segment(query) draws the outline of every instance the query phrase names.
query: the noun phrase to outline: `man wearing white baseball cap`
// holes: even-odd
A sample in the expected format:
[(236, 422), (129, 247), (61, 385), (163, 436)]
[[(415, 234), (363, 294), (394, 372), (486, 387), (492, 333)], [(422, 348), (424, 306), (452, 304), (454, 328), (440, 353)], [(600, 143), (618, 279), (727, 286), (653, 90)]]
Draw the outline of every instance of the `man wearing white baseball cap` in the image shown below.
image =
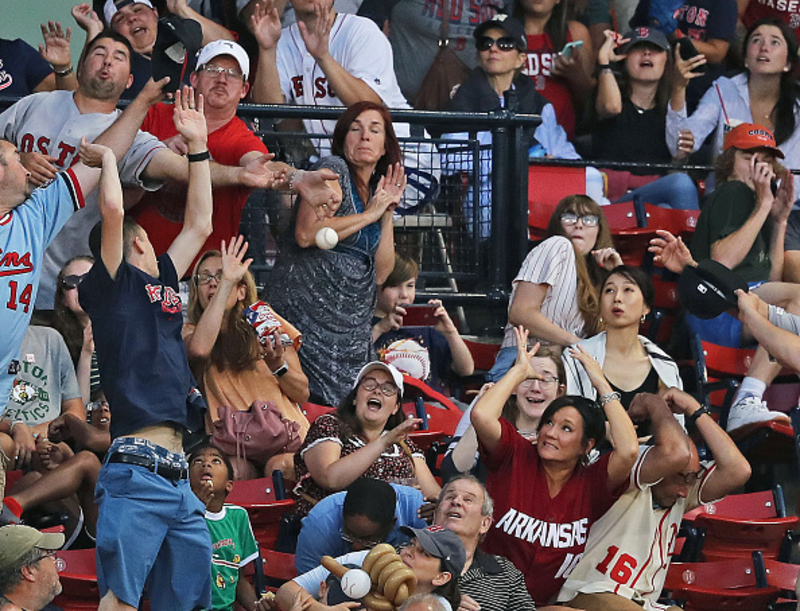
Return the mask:
[[(330, 170), (319, 170), (312, 172), (298, 171), (284, 163), (265, 160), (264, 155), (268, 153), (266, 146), (236, 114), (239, 103), (249, 92), (248, 78), (250, 71), (250, 60), (243, 48), (234, 41), (218, 40), (205, 45), (198, 54), (195, 71), (190, 76), (190, 83), (203, 98), (208, 131), (208, 149), (213, 160), (227, 166), (244, 167), (259, 159), (265, 168), (289, 177), (272, 188), (285, 190), (291, 187), (303, 196), (304, 201), (313, 202), (330, 193), (325, 180), (337, 180), (338, 176)], [(145, 193), (132, 212), (138, 224), (146, 230), (157, 254), (164, 253), (181, 230), (186, 199), (186, 183), (170, 180), (160, 190)], [(214, 184), (213, 193), (214, 200), (213, 231), (200, 251), (220, 248), (222, 240), (228, 241), (238, 234), (241, 215), (251, 190), (235, 183)], [(180, 156), (187, 152), (186, 144), (178, 133), (172, 118), (173, 108), (172, 104), (159, 103), (150, 108), (140, 129), (155, 136)]]
[(60, 593), (62, 588), (59, 579), (54, 552), (63, 546), (65, 539), (64, 535), (59, 533), (43, 533), (31, 527), (22, 525), (8, 525), (0, 528), (0, 609), (38, 611), (44, 608)]

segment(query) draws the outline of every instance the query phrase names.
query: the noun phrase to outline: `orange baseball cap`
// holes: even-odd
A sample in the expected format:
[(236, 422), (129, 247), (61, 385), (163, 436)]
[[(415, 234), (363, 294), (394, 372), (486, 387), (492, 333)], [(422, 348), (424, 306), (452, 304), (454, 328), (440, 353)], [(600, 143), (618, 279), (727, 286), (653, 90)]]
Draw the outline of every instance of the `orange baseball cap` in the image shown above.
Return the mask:
[(763, 149), (767, 149), (774, 153), (776, 157), (783, 159), (785, 154), (778, 148), (773, 134), (770, 130), (758, 124), (748, 123), (742, 123), (729, 131), (725, 136), (723, 149), (726, 150), (732, 147), (742, 150)]

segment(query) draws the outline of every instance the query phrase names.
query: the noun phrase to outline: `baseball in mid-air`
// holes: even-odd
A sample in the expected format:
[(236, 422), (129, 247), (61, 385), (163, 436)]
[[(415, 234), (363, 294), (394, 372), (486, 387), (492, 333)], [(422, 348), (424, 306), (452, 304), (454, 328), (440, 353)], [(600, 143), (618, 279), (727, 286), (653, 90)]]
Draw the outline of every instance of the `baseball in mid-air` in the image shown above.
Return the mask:
[(359, 599), (367, 595), (370, 591), (372, 583), (369, 575), (364, 571), (360, 569), (350, 569), (345, 573), (341, 579), (341, 589), (350, 599)]
[(316, 244), (320, 249), (327, 250), (334, 248), (337, 244), (339, 240), (337, 232), (333, 229), (329, 227), (323, 227), (316, 233), (315, 240)]

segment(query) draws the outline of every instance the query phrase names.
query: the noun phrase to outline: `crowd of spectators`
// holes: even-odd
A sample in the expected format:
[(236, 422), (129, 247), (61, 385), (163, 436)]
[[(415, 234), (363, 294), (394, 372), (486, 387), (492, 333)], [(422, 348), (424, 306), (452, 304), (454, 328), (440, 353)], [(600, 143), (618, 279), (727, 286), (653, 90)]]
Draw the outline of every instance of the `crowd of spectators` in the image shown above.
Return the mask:
[[(676, 10), (662, 0), (644, 0), (625, 9), (606, 0), (236, 0), (97, 0), (72, 7), (74, 22), (87, 36), (74, 66), (72, 27), (53, 22), (42, 25), (43, 42), (0, 40), (0, 90), (21, 99), (0, 113), (0, 538), (0, 609), (43, 609), (60, 591), (51, 552), (58, 547), (96, 547), (101, 610), (137, 608), (146, 593), (154, 609), (325, 609), (349, 600), (324, 555), (349, 568), (372, 565), (367, 550), (389, 542), (416, 583), (416, 592), (400, 608), (448, 610), (621, 609), (631, 602), (654, 610), (682, 513), (735, 491), (750, 479), (751, 467), (727, 433), (760, 421), (790, 421), (763, 400), (781, 368), (800, 369), (800, 182), (799, 15), (760, 1), (731, 0), (688, 0)], [(459, 78), (439, 108), (477, 114), (504, 108), (541, 115), (541, 124), (524, 132), (530, 158), (585, 159), (604, 188), (594, 199), (584, 192), (563, 197), (512, 282), (502, 345), (479, 393), (455, 402), (464, 412), (442, 463), (433, 469), (410, 435), (422, 422), (402, 410), (411, 383), (448, 395), (476, 371), (473, 356), (442, 301), (428, 301), (429, 327), (409, 327), (421, 265), (396, 245), (395, 218), (412, 200), (430, 202), (443, 175), (477, 163), (482, 188), (462, 200), (464, 213), (480, 220), (473, 242), (481, 247), (492, 232), (491, 157), (456, 161), (446, 141), (469, 129), (454, 123), (438, 152), (427, 131), (392, 119), (389, 109), (413, 108), (445, 62)], [(726, 433), (688, 392), (669, 349), (640, 334), (656, 298), (651, 271), (623, 264), (602, 205), (635, 199), (672, 209), (700, 211), (692, 243), (661, 230), (651, 244), (654, 263), (676, 277), (738, 278), (736, 302), (714, 317), (687, 312), (686, 328), (709, 342), (757, 349), (730, 408)], [(225, 502), (235, 480), (272, 476), (278, 470), (296, 503), (282, 538), (300, 573), (271, 600), (258, 598), (244, 571), (259, 551), (245, 510)], [(347, 107), (338, 119), (286, 119), (278, 130), (302, 129), (315, 137), (306, 159), (278, 160), (237, 112), (240, 102)], [(254, 254), (240, 229), (243, 210), (254, 189), (276, 191), (291, 220), (261, 294), (250, 268)], [(67, 514), (66, 537), (54, 537), (20, 524), (54, 509)], [(637, 572), (611, 576), (611, 544)], [(681, 171), (687, 161), (716, 167), (709, 176)], [(330, 410), (312, 419), (302, 408), (308, 402)], [(23, 471), (6, 490), (6, 473)]]

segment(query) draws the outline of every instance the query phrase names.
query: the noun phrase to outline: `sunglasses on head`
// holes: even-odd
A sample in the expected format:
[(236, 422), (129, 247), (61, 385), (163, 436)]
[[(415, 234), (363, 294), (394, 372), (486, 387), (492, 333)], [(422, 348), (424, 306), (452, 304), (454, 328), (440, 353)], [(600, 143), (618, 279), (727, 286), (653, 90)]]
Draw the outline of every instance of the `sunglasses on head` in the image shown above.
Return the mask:
[(479, 51), (486, 51), (490, 49), (495, 45), (502, 51), (509, 51), (517, 49), (517, 44), (516, 39), (510, 36), (507, 36), (496, 39), (489, 36), (481, 36), (476, 42), (476, 46)]
[(65, 276), (61, 281), (63, 287), (68, 290), (72, 289), (77, 288), (87, 274), (73, 274)]

